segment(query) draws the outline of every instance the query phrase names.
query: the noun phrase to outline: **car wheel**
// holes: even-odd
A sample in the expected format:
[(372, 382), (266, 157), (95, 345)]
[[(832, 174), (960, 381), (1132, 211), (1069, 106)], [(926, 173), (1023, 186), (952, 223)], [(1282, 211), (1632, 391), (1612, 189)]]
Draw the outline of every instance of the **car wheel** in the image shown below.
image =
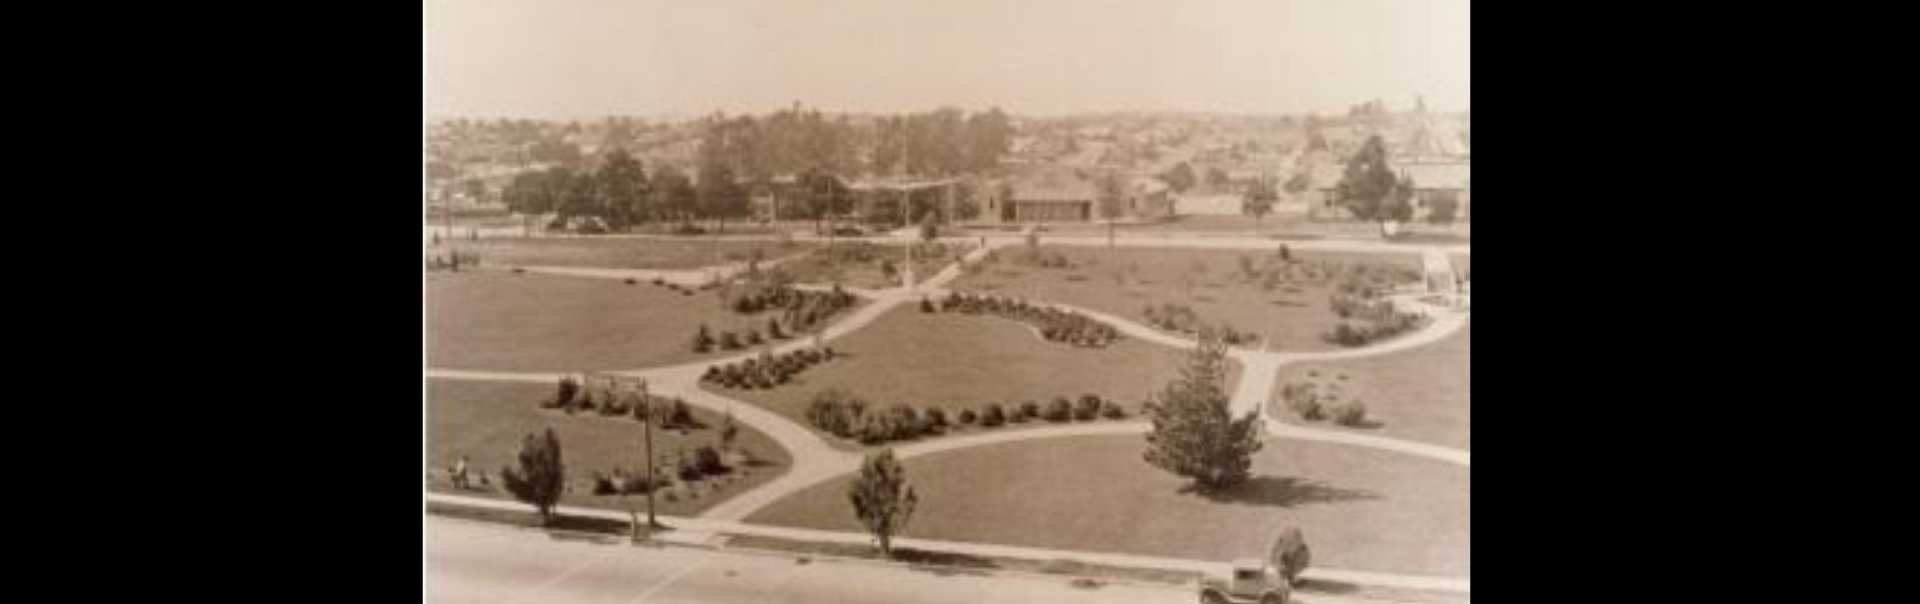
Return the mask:
[(1200, 599), (1203, 604), (1228, 604), (1228, 600), (1223, 595), (1216, 591), (1209, 590), (1203, 592)]

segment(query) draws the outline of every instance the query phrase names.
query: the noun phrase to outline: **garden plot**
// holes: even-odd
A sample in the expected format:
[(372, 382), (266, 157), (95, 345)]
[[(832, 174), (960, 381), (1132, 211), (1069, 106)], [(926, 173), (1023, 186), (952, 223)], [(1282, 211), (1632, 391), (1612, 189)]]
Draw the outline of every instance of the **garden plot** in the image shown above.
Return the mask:
[[(1469, 450), (1470, 429), (1470, 323), (1458, 332), (1437, 342), (1381, 356), (1330, 362), (1311, 362), (1285, 367), (1278, 378), (1269, 413), (1288, 422), (1364, 432)], [(1328, 419), (1317, 422), (1308, 421), (1283, 398), (1283, 391), (1291, 384), (1311, 384), (1321, 399), (1329, 395), (1337, 401), (1358, 400), (1365, 406), (1366, 419), (1358, 428), (1344, 427)]]
[[(1033, 325), (997, 316), (923, 312), (916, 306), (902, 305), (858, 331), (831, 343), (836, 359), (813, 366), (770, 389), (725, 388), (710, 381), (702, 384), (708, 390), (761, 406), (811, 427), (807, 410), (819, 393), (835, 389), (866, 401), (869, 409), (883, 410), (903, 404), (923, 414), (929, 409), (942, 409), (951, 433), (1056, 425), (1042, 417), (1022, 422), (1009, 419), (1005, 426), (958, 425), (962, 410), (983, 414), (988, 404), (999, 404), (1007, 416), (1030, 401), (1043, 416), (1060, 396), (1077, 406), (1086, 393), (1116, 404), (1127, 419), (1137, 415), (1140, 403), (1179, 373), (1185, 351), (1125, 337), (1098, 348), (1045, 339)], [(1229, 369), (1228, 388), (1237, 380), (1238, 366)], [(1104, 421), (1111, 421), (1103, 407), (1097, 412)]]
[(1066, 304), (1109, 313), (1147, 324), (1180, 325), (1195, 321), (1211, 325), (1224, 324), (1255, 339), (1249, 346), (1298, 351), (1332, 350), (1343, 347), (1322, 338), (1342, 322), (1329, 303), (1342, 274), (1365, 265), (1363, 280), (1383, 288), (1419, 282), (1420, 257), (1413, 254), (1378, 254), (1289, 251), (1285, 260), (1280, 257), (1278, 243), (1272, 252), (1144, 248), (1094, 248), (1065, 246), (1013, 247), (994, 251), (989, 260), (969, 266), (951, 289)]
[[(607, 416), (585, 411), (572, 414), (538, 407), (542, 401), (554, 396), (558, 386), (515, 382), (483, 382), (434, 379), (427, 383), (426, 448), (429, 491), (512, 499), (499, 485), (499, 469), (514, 463), (523, 436), (553, 428), (560, 442), (569, 491), (561, 500), (561, 504), (610, 509), (626, 509), (618, 496), (593, 494), (594, 473), (610, 474), (618, 467), (637, 477), (644, 472), (643, 424), (629, 416)], [(736, 458), (729, 472), (692, 481), (676, 480), (656, 494), (659, 514), (692, 515), (777, 476), (792, 464), (790, 455), (764, 434), (740, 422), (734, 448), (752, 461)], [(696, 429), (654, 431), (654, 451), (662, 468), (677, 468), (680, 459), (692, 457), (700, 446), (718, 447), (723, 415), (690, 406), (693, 423), (704, 426)], [(489, 485), (478, 490), (459, 490), (449, 482), (447, 470), (463, 455), (468, 456), (469, 472), (487, 474)], [(644, 512), (643, 496), (635, 495), (633, 500)]]

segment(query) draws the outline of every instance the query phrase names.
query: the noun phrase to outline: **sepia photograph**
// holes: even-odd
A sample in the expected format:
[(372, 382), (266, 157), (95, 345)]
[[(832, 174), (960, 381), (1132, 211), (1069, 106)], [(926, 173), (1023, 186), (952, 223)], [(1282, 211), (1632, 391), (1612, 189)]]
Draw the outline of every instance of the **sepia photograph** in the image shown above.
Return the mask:
[(711, 0), (425, 0), (421, 38), (422, 600), (435, 603), (942, 603), (1452, 604), (1470, 602), (1470, 3), (1465, 0)]

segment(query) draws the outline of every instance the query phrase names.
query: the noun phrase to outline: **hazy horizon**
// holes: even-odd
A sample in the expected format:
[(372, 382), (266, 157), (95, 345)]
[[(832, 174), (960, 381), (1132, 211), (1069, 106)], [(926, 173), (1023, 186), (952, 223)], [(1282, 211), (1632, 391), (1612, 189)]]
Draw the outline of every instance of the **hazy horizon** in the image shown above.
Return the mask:
[(1470, 2), (1408, 0), (1137, 3), (1088, 0), (927, 2), (788, 0), (772, 2), (721, 0), (694, 5), (652, 1), (507, 2), (429, 0), (424, 6), (424, 110), (432, 117), (592, 119), (608, 115), (694, 116), (712, 113), (763, 113), (799, 103), (831, 113), (897, 113), (949, 106), (975, 110), (996, 106), (1014, 114), (1037, 117), (1098, 113), (1344, 114), (1351, 105), (1379, 98), (1395, 111), (1410, 107), (1420, 94), (1431, 111), (1456, 112), (1470, 109)]

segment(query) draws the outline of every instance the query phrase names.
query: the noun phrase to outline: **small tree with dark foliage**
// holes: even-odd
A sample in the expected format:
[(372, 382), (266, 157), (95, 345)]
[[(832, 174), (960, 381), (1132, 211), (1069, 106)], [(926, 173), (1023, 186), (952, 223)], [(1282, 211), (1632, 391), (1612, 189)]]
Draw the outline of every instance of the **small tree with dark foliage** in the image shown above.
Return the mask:
[(904, 469), (895, 458), (892, 448), (867, 455), (863, 463), (858, 478), (848, 486), (848, 496), (858, 520), (876, 539), (883, 557), (892, 558), (892, 537), (906, 527), (917, 503), (917, 496), (913, 488), (905, 479)]
[(552, 429), (548, 428), (542, 436), (531, 434), (525, 436), (518, 454), (518, 467), (504, 467), (501, 472), (505, 488), (518, 500), (535, 506), (544, 524), (552, 521), (552, 509), (564, 490), (564, 468), (561, 452), (561, 445)]
[(1229, 397), (1224, 389), (1226, 345), (1212, 328), (1202, 328), (1198, 345), (1191, 354), (1181, 376), (1145, 404), (1144, 409), (1152, 423), (1144, 458), (1148, 463), (1178, 475), (1192, 478), (1198, 487), (1205, 490), (1219, 490), (1236, 485), (1248, 478), (1252, 454), (1260, 450), (1262, 424), (1256, 409), (1237, 419), (1231, 417)]
[(1275, 541), (1270, 551), (1270, 560), (1273, 566), (1283, 574), (1290, 584), (1297, 584), (1299, 575), (1308, 567), (1311, 557), (1310, 550), (1299, 527), (1288, 527)]

